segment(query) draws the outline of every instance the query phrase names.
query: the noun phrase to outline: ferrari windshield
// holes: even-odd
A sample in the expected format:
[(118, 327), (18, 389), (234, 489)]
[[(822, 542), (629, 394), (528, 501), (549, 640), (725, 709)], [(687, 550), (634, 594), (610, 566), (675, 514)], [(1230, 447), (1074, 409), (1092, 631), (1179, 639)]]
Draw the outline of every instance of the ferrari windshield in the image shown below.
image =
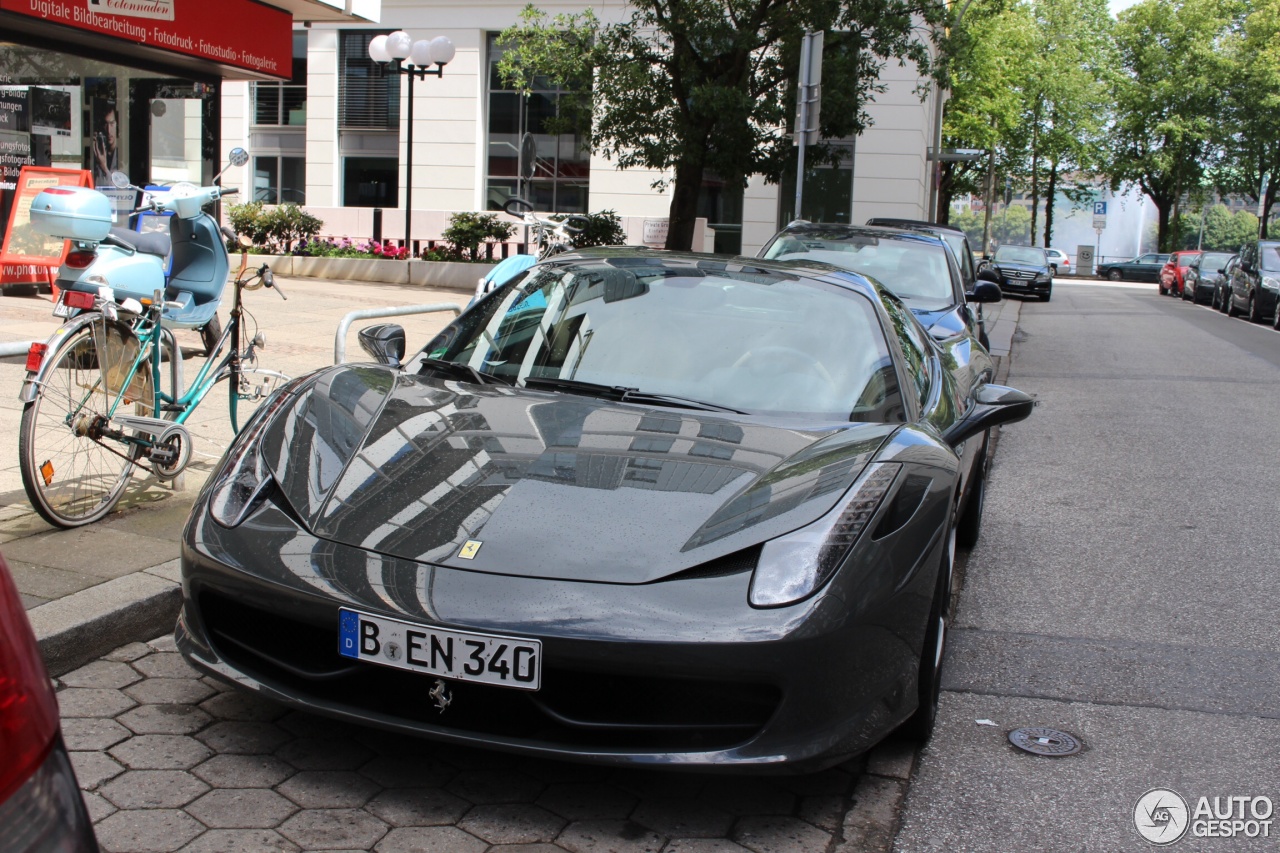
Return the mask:
[(779, 235), (763, 256), (769, 259), (786, 260), (819, 261), (874, 278), (901, 299), (926, 301), (949, 304), (954, 301), (954, 292), (945, 247), (936, 243), (913, 239), (900, 239), (872, 236), (862, 232), (833, 229), (826, 231), (809, 230)]
[(1044, 265), (1046, 261), (1044, 249), (1036, 247), (1018, 246), (1001, 246), (996, 251), (993, 259), (997, 263), (1018, 263), (1034, 265)]
[(430, 373), (432, 358), (465, 364), (496, 381), (567, 392), (601, 395), (616, 391), (616, 399), (667, 397), (658, 404), (730, 409), (750, 413), (793, 413), (862, 421), (900, 421), (903, 415), (896, 374), (882, 327), (871, 302), (863, 295), (840, 287), (735, 262), (610, 258), (532, 269), (524, 278), (494, 292), (436, 337), (406, 369)]

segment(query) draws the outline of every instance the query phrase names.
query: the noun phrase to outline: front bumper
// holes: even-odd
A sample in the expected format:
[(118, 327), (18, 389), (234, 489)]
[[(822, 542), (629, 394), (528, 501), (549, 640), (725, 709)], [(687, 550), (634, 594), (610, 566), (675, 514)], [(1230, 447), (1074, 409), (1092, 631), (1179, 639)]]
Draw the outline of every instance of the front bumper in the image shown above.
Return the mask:
[(1028, 294), (1037, 295), (1051, 292), (1052, 280), (1044, 281), (1036, 281), (1032, 279), (1016, 279), (1004, 277), (1000, 283), (1001, 290), (1006, 293), (1019, 294)]
[[(312, 537), (270, 502), (233, 532), (210, 522), (202, 498), (184, 532), (182, 554), (184, 604), (177, 631), (178, 648), (196, 668), (271, 699), (346, 720), (417, 736), (538, 756), (614, 764), (694, 768), (739, 767), (809, 772), (869, 749), (913, 713), (918, 665), (935, 573), (916, 569), (937, 564), (942, 540), (930, 545), (906, 577), (858, 578), (858, 607), (850, 608), (833, 590), (789, 607), (758, 611), (746, 604), (751, 570), (638, 585), (569, 582), (483, 574), (391, 558)], [(453, 704), (438, 712), (427, 696), (435, 677), (352, 661), (337, 654), (339, 606), (456, 630), (534, 637), (543, 643), (543, 685), (537, 693), (452, 681)]]

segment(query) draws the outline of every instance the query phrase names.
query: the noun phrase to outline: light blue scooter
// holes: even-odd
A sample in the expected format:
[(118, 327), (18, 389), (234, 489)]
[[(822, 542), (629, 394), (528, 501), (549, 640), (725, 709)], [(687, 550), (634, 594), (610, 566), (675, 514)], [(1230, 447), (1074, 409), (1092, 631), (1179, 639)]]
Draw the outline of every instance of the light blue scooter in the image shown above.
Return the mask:
[[(215, 186), (197, 187), (188, 183), (176, 184), (168, 192), (152, 194), (150, 204), (136, 212), (169, 212), (170, 233), (141, 233), (116, 226), (102, 241), (73, 240), (73, 249), (58, 272), (57, 285), (60, 289), (98, 293), (101, 286), (111, 287), (116, 301), (151, 299), (157, 290), (163, 291), (166, 302), (177, 303), (164, 309), (164, 325), (171, 329), (198, 329), (207, 353), (213, 350), (222, 334), (217, 310), (231, 267), (223, 236), (235, 237), (228, 229), (220, 229), (215, 219), (203, 210), (207, 204), (238, 191), (215, 185), (222, 171), (214, 178)], [(229, 166), (243, 166), (250, 157), (243, 148), (235, 148), (229, 155)], [(123, 172), (113, 172), (112, 183), (120, 189), (135, 188)], [(165, 263), (172, 253), (172, 268), (166, 277)], [(91, 191), (107, 202), (105, 195)]]
[(523, 220), (524, 224), (533, 231), (533, 241), (537, 249), (537, 254), (517, 254), (504, 259), (479, 281), (474, 295), (468, 307), (492, 291), (518, 276), (537, 263), (557, 254), (573, 251), (573, 238), (589, 223), (585, 217), (572, 214), (560, 221), (538, 216), (533, 211), (533, 205), (524, 199), (512, 196), (504, 206), (504, 211)]

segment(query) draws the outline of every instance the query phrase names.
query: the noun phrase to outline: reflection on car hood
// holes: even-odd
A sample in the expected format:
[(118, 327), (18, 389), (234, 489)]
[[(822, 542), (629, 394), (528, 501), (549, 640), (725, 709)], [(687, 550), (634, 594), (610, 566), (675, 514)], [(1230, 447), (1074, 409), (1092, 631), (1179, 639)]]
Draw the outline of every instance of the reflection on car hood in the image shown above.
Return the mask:
[(917, 319), (935, 339), (941, 340), (967, 332), (964, 320), (959, 313), (964, 309), (960, 306), (950, 305), (939, 309), (929, 310), (911, 305), (911, 310)]
[[(778, 420), (622, 404), (583, 396), (498, 386), (475, 386), (441, 378), (409, 376), (376, 366), (347, 366), (323, 371), (269, 427), (261, 448), (288, 504), (317, 536), (383, 554), (489, 573), (641, 584), (699, 565), (807, 524), (831, 509), (896, 426), (877, 424), (789, 424)], [(458, 555), (468, 540), (482, 543), (470, 560)]]

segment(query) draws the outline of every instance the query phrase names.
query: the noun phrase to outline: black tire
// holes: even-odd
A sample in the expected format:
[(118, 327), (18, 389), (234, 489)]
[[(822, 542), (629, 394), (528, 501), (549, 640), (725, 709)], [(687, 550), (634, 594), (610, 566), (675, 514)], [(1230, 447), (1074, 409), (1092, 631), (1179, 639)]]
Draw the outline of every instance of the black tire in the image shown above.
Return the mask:
[(1044, 292), (1040, 297), (1041, 301), (1046, 302), (1051, 301), (1052, 289)]
[[(1162, 296), (1167, 295), (1168, 291), (1164, 286), (1162, 282), (1158, 282), (1158, 294)], [(1113, 278), (1110, 280), (1117, 280), (1119, 279)]]
[(1224, 314), (1228, 314), (1230, 300), (1231, 296), (1229, 291), (1224, 291), (1217, 305), (1219, 311)]
[(1258, 299), (1256, 298), (1256, 294), (1251, 294), (1249, 300), (1247, 313), (1249, 322), (1254, 323), (1262, 323), (1262, 317)]
[[(109, 438), (96, 440), (88, 435), (98, 418), (105, 423), (105, 414), (118, 395), (110, 392), (113, 381), (118, 388), (138, 343), (129, 327), (100, 317), (70, 333), (47, 357), (54, 366), (45, 373), (45, 381), (34, 400), (24, 406), (19, 429), (19, 462), (23, 486), (34, 509), (46, 522), (64, 529), (90, 524), (108, 514), (120, 499), (130, 477), (137, 449)], [(131, 398), (134, 414), (150, 416), (154, 411), (150, 360), (146, 361), (123, 392), (127, 395), (119, 410), (125, 410)]]
[(1241, 313), (1236, 307), (1235, 303), (1234, 294), (1229, 292), (1226, 296), (1227, 302), (1227, 315), (1230, 317), (1239, 317)]
[(1184, 283), (1181, 292), (1181, 299), (1184, 301), (1190, 300), (1194, 302), (1194, 289), (1190, 293), (1185, 282)]
[(1215, 286), (1210, 302), (1211, 307), (1215, 310), (1221, 310), (1220, 305), (1220, 301), (1218, 289)]
[(924, 743), (930, 739), (936, 722), (941, 680), (941, 674), (950, 618), (951, 574), (953, 562), (954, 535), (949, 531), (944, 540), (944, 551), (922, 648), (917, 682), (918, 708), (897, 730), (898, 735), (913, 742)]
[(1107, 278), (1111, 281), (1118, 281), (1122, 280), (1122, 273), (1118, 270), (1114, 269), (1109, 271)]
[(956, 524), (955, 533), (957, 546), (967, 549), (975, 547), (979, 539), (985, 502), (985, 490), (989, 463), (987, 445), (984, 440), (982, 455), (973, 476), (973, 481), (970, 486), (969, 497), (962, 513)]
[(222, 329), (218, 315), (215, 313), (205, 326), (201, 327), (199, 331), (204, 348), (204, 352), (206, 356), (211, 355), (222, 334)]
[(1273, 329), (1280, 331), (1280, 299), (1278, 299), (1276, 304), (1272, 322)]

